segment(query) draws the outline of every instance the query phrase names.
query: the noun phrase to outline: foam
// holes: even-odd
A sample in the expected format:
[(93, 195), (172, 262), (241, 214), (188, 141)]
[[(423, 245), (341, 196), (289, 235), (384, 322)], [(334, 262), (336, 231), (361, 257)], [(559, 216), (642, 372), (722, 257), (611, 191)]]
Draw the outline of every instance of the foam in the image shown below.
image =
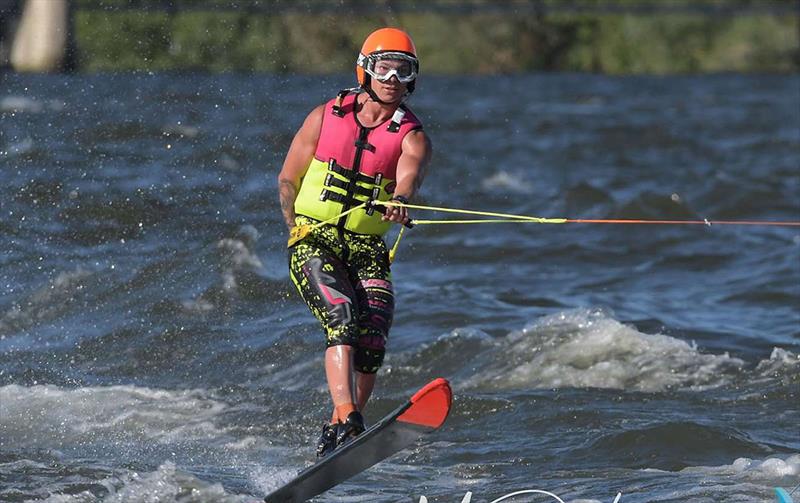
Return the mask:
[(279, 466), (259, 466), (250, 471), (249, 477), (252, 483), (259, 492), (263, 494), (268, 494), (278, 489), (296, 477), (299, 471), (297, 467)]
[(796, 379), (797, 373), (800, 368), (800, 355), (791, 352), (780, 348), (774, 348), (768, 360), (761, 360), (756, 368), (756, 372), (766, 376), (773, 376), (777, 374), (781, 374), (792, 371)]
[(203, 313), (211, 312), (231, 298), (242, 293), (242, 285), (256, 285), (255, 290), (270, 291), (269, 287), (262, 278), (263, 264), (256, 252), (256, 244), (260, 233), (252, 226), (246, 225), (239, 228), (235, 237), (219, 239), (216, 243), (213, 250), (217, 260), (220, 277), (218, 281), (195, 298), (182, 301), (181, 306), (186, 312)]
[(131, 386), (65, 388), (49, 385), (26, 386), (8, 385), (0, 388), (0, 439), (9, 439), (15, 447), (30, 448), (63, 449), (85, 447), (95, 444), (102, 450), (104, 445), (113, 445), (115, 450), (124, 449), (136, 450), (147, 446), (192, 441), (217, 441), (234, 442), (226, 428), (217, 425), (219, 417), (228, 407), (223, 403), (207, 397), (203, 390), (184, 390), (170, 391)]
[(19, 113), (23, 112), (34, 113), (39, 113), (44, 110), (44, 105), (42, 102), (23, 96), (6, 96), (0, 99), (0, 112), (8, 112)]
[(696, 346), (685, 341), (661, 334), (645, 334), (612, 318), (605, 310), (578, 309), (545, 317), (516, 332), (512, 332), (503, 343), (502, 352), (511, 356), (502, 360), (511, 361), (511, 365), (488, 373), (488, 377), (481, 376), (481, 383), (503, 388), (562, 388), (566, 387), (624, 389), (651, 392), (677, 388), (706, 389), (727, 384), (742, 370), (744, 362), (727, 354), (718, 355), (701, 353)]
[(763, 460), (755, 460), (748, 458), (738, 458), (732, 464), (713, 467), (688, 467), (680, 472), (685, 473), (700, 473), (708, 475), (729, 476), (750, 481), (772, 481), (777, 483), (788, 478), (794, 479), (794, 483), (798, 482), (797, 477), (800, 473), (800, 454), (794, 454), (785, 459), (774, 457)]
[(40, 100), (18, 95), (8, 95), (0, 99), (0, 112), (17, 113), (31, 113), (36, 114), (46, 110), (58, 112), (63, 111), (67, 104), (59, 99)]
[[(205, 390), (164, 390), (132, 386), (65, 388), (49, 385), (30, 386), (9, 385), (0, 387), (0, 450), (41, 451), (67, 458), (91, 459), (100, 464), (115, 466), (115, 477), (91, 483), (104, 485), (113, 496), (102, 501), (145, 501), (131, 496), (139, 494), (158, 494), (162, 501), (182, 501), (188, 488), (197, 488), (202, 501), (232, 501), (219, 485), (208, 484), (175, 468), (177, 462), (182, 470), (204, 472), (209, 466), (222, 473), (221, 478), (240, 480), (242, 487), (265, 486), (276, 482), (276, 473), (287, 458), (287, 448), (271, 446), (268, 438), (247, 434), (250, 429), (229, 421), (236, 410)], [(154, 473), (132, 476), (125, 467), (130, 462), (160, 467)], [(96, 501), (90, 492), (72, 497), (61, 496), (48, 500), (71, 502)], [(215, 472), (204, 479), (220, 480), (220, 474)], [(286, 481), (296, 472), (296, 467), (290, 472), (286, 470)], [(264, 467), (269, 467), (269, 473), (257, 473)]]
[[(773, 457), (761, 460), (738, 458), (730, 464), (717, 466), (700, 466), (688, 467), (676, 472), (669, 472), (653, 469), (641, 470), (635, 481), (631, 480), (631, 487), (641, 494), (643, 487), (655, 489), (653, 493), (648, 493), (649, 501), (774, 501), (774, 489), (781, 486), (791, 488), (797, 485), (800, 472), (800, 454), (793, 454), (785, 458)], [(624, 491), (621, 502), (626, 500)]]
[(484, 190), (495, 192), (511, 192), (517, 194), (529, 194), (533, 192), (533, 186), (528, 182), (519, 176), (503, 171), (499, 171), (481, 181), (481, 185)]
[(35, 326), (54, 319), (68, 312), (74, 302), (75, 297), (85, 290), (95, 275), (85, 269), (79, 268), (73, 271), (59, 273), (52, 281), (36, 290), (27, 298), (13, 306), (0, 316), (0, 334), (8, 334)]
[(208, 483), (198, 479), (190, 474), (178, 470), (172, 462), (165, 462), (154, 471), (146, 473), (128, 472), (120, 476), (107, 479), (100, 482), (110, 493), (100, 498), (87, 491), (73, 495), (53, 495), (46, 499), (43, 503), (92, 503), (101, 501), (105, 503), (148, 503), (162, 501), (212, 501), (226, 503), (253, 502), (253, 497), (230, 494), (218, 483)]

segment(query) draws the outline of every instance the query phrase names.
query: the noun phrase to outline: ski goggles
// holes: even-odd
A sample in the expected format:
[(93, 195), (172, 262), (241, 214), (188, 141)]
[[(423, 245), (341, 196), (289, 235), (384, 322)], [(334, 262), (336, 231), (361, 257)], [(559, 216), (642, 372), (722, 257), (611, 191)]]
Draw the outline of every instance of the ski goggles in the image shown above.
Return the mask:
[(418, 59), (405, 53), (397, 52), (384, 52), (368, 56), (359, 55), (357, 63), (360, 66), (373, 78), (381, 82), (386, 82), (394, 76), (400, 83), (410, 83), (416, 79), (418, 71)]

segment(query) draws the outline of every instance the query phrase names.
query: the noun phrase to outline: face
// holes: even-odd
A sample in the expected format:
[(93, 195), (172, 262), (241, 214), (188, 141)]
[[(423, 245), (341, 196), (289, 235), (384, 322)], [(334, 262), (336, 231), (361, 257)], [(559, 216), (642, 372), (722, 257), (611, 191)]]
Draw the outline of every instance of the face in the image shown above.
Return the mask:
[[(400, 100), (405, 94), (407, 89), (407, 85), (399, 81), (396, 75), (392, 75), (389, 79), (383, 82), (373, 77), (370, 84), (372, 89), (381, 100), (388, 103), (393, 103)], [(405, 75), (409, 73), (410, 62), (387, 59), (376, 61), (374, 68), (374, 72), (378, 75), (385, 75), (395, 70), (398, 74)]]

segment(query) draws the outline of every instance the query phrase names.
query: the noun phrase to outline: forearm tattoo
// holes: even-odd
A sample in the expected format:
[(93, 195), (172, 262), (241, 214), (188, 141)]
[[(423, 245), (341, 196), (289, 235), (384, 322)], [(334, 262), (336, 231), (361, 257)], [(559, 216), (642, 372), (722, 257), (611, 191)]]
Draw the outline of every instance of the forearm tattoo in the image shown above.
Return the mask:
[(280, 180), (279, 185), (279, 193), (281, 208), (287, 227), (291, 228), (295, 226), (295, 220), (294, 203), (297, 196), (297, 189), (291, 181), (287, 180)]

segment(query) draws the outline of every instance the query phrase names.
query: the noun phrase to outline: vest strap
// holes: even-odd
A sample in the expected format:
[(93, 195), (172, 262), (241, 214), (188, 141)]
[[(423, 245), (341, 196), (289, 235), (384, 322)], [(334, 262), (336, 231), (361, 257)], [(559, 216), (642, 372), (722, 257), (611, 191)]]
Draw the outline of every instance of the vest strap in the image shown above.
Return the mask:
[[(351, 187), (349, 182), (336, 177), (332, 173), (328, 173), (324, 181), (324, 186), (329, 187), (334, 187), (350, 191)], [(380, 190), (377, 186), (372, 189), (356, 185), (355, 187), (352, 187), (352, 192), (355, 194), (372, 199), (377, 199), (380, 192)]]
[(344, 117), (345, 113), (342, 107), (342, 103), (344, 98), (351, 93), (355, 93), (357, 94), (363, 91), (359, 86), (354, 88), (349, 88), (340, 90), (337, 94), (336, 99), (332, 107), (332, 114), (333, 114), (339, 117)]
[(372, 177), (360, 172), (350, 169), (348, 169), (338, 164), (334, 159), (330, 159), (328, 163), (328, 170), (333, 172), (351, 181), (355, 177), (357, 181), (362, 183), (380, 185), (383, 178), (383, 174), (379, 173)]
[(356, 141), (355, 144), (356, 147), (361, 149), (366, 150), (372, 153), (374, 153), (376, 149), (374, 145), (371, 144), (366, 141)]
[[(320, 196), (320, 201), (332, 201), (341, 204), (345, 207), (350, 207), (357, 206), (365, 202), (365, 201), (352, 198), (340, 193), (331, 191), (327, 189), (323, 189)], [(368, 203), (365, 207), (365, 211), (367, 215), (371, 215), (377, 210), (382, 213), (383, 206), (377, 206)]]
[(339, 91), (337, 95), (336, 100), (332, 107), (332, 114), (333, 114), (339, 117), (344, 117), (344, 112), (341, 105), (343, 100), (349, 93), (351, 89), (344, 89)]

